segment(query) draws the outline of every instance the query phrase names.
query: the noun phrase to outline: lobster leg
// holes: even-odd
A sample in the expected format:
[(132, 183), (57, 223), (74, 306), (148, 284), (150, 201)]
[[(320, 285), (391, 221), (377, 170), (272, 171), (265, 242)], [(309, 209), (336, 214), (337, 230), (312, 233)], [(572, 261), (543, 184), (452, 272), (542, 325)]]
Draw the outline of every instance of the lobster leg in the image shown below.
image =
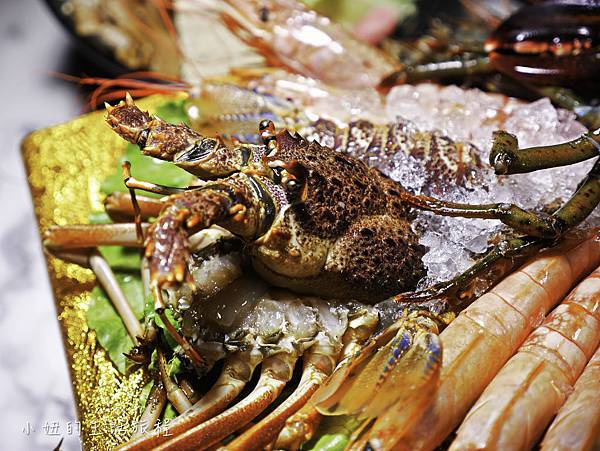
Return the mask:
[(519, 149), (517, 137), (505, 131), (495, 131), (493, 135), (493, 143), (490, 155), (490, 163), (494, 168), (497, 175), (524, 173), (542, 169), (573, 164), (598, 156), (600, 152), (600, 129), (595, 131), (587, 133), (569, 142), (553, 145)]
[(567, 230), (582, 222), (596, 207), (600, 201), (600, 159), (594, 165), (575, 193), (564, 206), (551, 215), (545, 215), (524, 210), (512, 204), (497, 204), (473, 205), (442, 201), (426, 196), (414, 196), (408, 193), (401, 193), (402, 200), (417, 208), (433, 212), (438, 215), (488, 219), (497, 219), (516, 230), (533, 237), (553, 240), (558, 238)]
[(139, 420), (135, 431), (132, 437), (133, 438), (141, 437), (148, 430), (153, 429), (161, 414), (166, 404), (167, 400), (166, 392), (161, 381), (153, 385), (147, 400), (145, 409)]
[(288, 418), (285, 422), (285, 426), (279, 434), (274, 445), (274, 449), (298, 450), (302, 444), (307, 442), (313, 437), (319, 426), (323, 417), (309, 401), (302, 408)]
[(383, 78), (378, 86), (378, 90), (385, 93), (389, 91), (393, 86), (409, 83), (413, 83), (425, 80), (464, 77), (472, 75), (488, 74), (495, 71), (488, 56), (483, 56), (469, 59), (453, 60), (438, 62), (434, 62), (405, 67), (388, 75)]
[(221, 414), (187, 431), (156, 448), (158, 450), (200, 450), (205, 449), (215, 444), (228, 435), (242, 427), (258, 415), (275, 400), (291, 377), (297, 356), (285, 352), (268, 358), (263, 362), (261, 375), (255, 388), (245, 399)]
[(167, 362), (164, 353), (159, 349), (157, 349), (158, 364), (161, 378), (166, 391), (166, 395), (169, 401), (180, 415), (193, 406), (183, 391), (169, 375), (167, 368)]
[(140, 345), (144, 340), (144, 333), (142, 327), (127, 300), (109, 264), (96, 249), (84, 251), (78, 249), (74, 252), (56, 252), (55, 256), (62, 259), (91, 269), (113, 305), (117, 311), (130, 337), (135, 345)]
[[(134, 217), (136, 213), (133, 206), (133, 200), (131, 194), (120, 192), (114, 192), (107, 197), (104, 202), (104, 206), (107, 213), (115, 222), (128, 222)], [(148, 220), (149, 218), (158, 216), (164, 205), (164, 200), (145, 196), (135, 195), (136, 199), (138, 203), (142, 220)]]
[(304, 358), (304, 369), (298, 386), (292, 394), (269, 415), (226, 446), (227, 451), (257, 449), (263, 449), (275, 440), (289, 417), (305, 405), (307, 401), (333, 370), (338, 353), (336, 349), (327, 343), (317, 343), (308, 350)]
[(121, 451), (153, 449), (172, 438), (177, 436), (222, 412), (239, 394), (250, 379), (256, 366), (262, 361), (262, 353), (252, 350), (246, 352), (232, 355), (226, 360), (221, 374), (211, 389), (186, 412), (169, 423), (168, 431), (153, 431), (148, 434), (135, 438), (121, 447)]
[[(110, 224), (54, 226), (50, 227), (44, 232), (43, 241), (45, 248), (55, 252), (60, 252), (65, 250), (74, 249), (94, 248), (98, 246), (107, 245), (112, 245), (132, 247), (140, 247), (141, 245), (137, 237), (135, 224), (131, 223), (124, 223), (122, 224)], [(149, 224), (145, 223), (141, 225), (144, 231), (148, 230)]]
[[(309, 400), (302, 408), (288, 418), (285, 422), (285, 426), (281, 431), (278, 436), (275, 443), (275, 449), (299, 449), (301, 445), (311, 439), (319, 426), (322, 416), (316, 409), (313, 403)], [(378, 322), (378, 315), (370, 311), (364, 311), (350, 319), (347, 329), (342, 338), (343, 347), (340, 356), (340, 363), (337, 365), (343, 365), (354, 357), (359, 354), (364, 344), (371, 336)]]

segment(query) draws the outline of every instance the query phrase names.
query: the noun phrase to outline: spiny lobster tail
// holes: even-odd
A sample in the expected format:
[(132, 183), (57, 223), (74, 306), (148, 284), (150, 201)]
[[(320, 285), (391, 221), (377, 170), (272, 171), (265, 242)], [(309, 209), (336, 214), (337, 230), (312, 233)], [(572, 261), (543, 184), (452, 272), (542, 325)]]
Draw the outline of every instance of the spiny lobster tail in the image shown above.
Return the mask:
[(123, 138), (129, 142), (134, 144), (138, 144), (147, 130), (149, 125), (153, 120), (149, 113), (141, 111), (134, 103), (132, 98), (128, 93), (124, 101), (119, 102), (117, 106), (111, 106), (106, 103), (105, 106), (108, 114), (106, 120), (113, 130)]

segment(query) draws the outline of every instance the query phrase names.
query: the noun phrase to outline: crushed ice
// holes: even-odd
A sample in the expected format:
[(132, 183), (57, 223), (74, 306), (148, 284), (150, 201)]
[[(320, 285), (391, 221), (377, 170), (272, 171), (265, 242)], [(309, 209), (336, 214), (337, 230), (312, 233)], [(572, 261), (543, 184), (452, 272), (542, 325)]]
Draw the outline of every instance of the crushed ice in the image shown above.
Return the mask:
[[(571, 112), (555, 109), (547, 98), (528, 103), (498, 95), (485, 93), (476, 89), (465, 90), (455, 86), (443, 87), (431, 84), (422, 84), (415, 86), (404, 85), (394, 88), (387, 97), (386, 112), (389, 121), (399, 118), (410, 120), (421, 130), (439, 129), (452, 139), (470, 141), (478, 147), (483, 161), (488, 161), (492, 132), (502, 128), (518, 136), (520, 147), (554, 144), (574, 139), (586, 131)], [(542, 206), (567, 200), (592, 166), (593, 160), (573, 165), (499, 178), (494, 175), (491, 169), (483, 171), (478, 184), (471, 191), (457, 186), (448, 187), (444, 200), (468, 203), (510, 202), (526, 208), (539, 210)], [(481, 253), (487, 249), (490, 238), (503, 228), (499, 221), (432, 216), (428, 213), (419, 213), (415, 226), (426, 228), (420, 242), (430, 249), (423, 260), (428, 269), (428, 278), (421, 282), (422, 286), (448, 279), (467, 269)], [(401, 155), (386, 164), (378, 163), (378, 167), (411, 191), (419, 193), (425, 180), (422, 168), (416, 160)], [(600, 215), (597, 210), (587, 223), (599, 223)]]

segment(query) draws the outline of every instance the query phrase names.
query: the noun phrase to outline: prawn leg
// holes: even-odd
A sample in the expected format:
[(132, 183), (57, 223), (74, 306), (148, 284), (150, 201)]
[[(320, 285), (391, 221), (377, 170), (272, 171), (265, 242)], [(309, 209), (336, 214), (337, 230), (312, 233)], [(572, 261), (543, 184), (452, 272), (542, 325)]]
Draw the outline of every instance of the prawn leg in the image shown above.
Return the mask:
[(440, 338), (436, 333), (430, 331), (422, 332), (415, 337), (411, 348), (398, 364), (394, 371), (393, 379), (385, 385), (381, 385), (378, 393), (394, 400), (387, 409), (379, 411), (377, 418), (358, 434), (353, 434), (348, 450), (379, 449), (394, 449), (397, 439), (415, 423), (431, 401), (438, 385), (442, 360), (442, 348)]

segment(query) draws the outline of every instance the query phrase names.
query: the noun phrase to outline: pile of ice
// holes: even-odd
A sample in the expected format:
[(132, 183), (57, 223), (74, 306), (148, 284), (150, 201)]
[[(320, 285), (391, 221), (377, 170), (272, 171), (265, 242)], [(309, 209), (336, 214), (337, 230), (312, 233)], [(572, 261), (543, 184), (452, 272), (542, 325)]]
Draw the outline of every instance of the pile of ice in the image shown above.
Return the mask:
[[(420, 130), (438, 129), (454, 140), (470, 141), (478, 147), (483, 161), (487, 163), (491, 145), (491, 138), (493, 130), (504, 129), (517, 136), (521, 147), (554, 144), (574, 139), (586, 131), (571, 112), (555, 109), (547, 98), (531, 103), (527, 103), (500, 95), (488, 94), (476, 89), (465, 90), (455, 86), (443, 87), (431, 84), (421, 84), (416, 86), (405, 85), (394, 88), (387, 97), (386, 112), (390, 121), (400, 118), (411, 120)], [(510, 202), (526, 208), (537, 209), (554, 202), (567, 200), (593, 165), (593, 160), (569, 166), (498, 178), (493, 173), (491, 169), (483, 171), (477, 187), (471, 191), (458, 186), (448, 187), (443, 199), (457, 202), (476, 203)], [(478, 254), (487, 250), (489, 239), (503, 227), (498, 221), (434, 217), (428, 213), (420, 213), (415, 225), (426, 228), (420, 242), (431, 250), (423, 257), (429, 273), (428, 279), (422, 282), (423, 286), (452, 277), (470, 266)], [(399, 156), (382, 169), (408, 189), (418, 193), (422, 186), (423, 178), (419, 176), (418, 162)], [(600, 215), (597, 210), (592, 216), (591, 222), (598, 222)]]

